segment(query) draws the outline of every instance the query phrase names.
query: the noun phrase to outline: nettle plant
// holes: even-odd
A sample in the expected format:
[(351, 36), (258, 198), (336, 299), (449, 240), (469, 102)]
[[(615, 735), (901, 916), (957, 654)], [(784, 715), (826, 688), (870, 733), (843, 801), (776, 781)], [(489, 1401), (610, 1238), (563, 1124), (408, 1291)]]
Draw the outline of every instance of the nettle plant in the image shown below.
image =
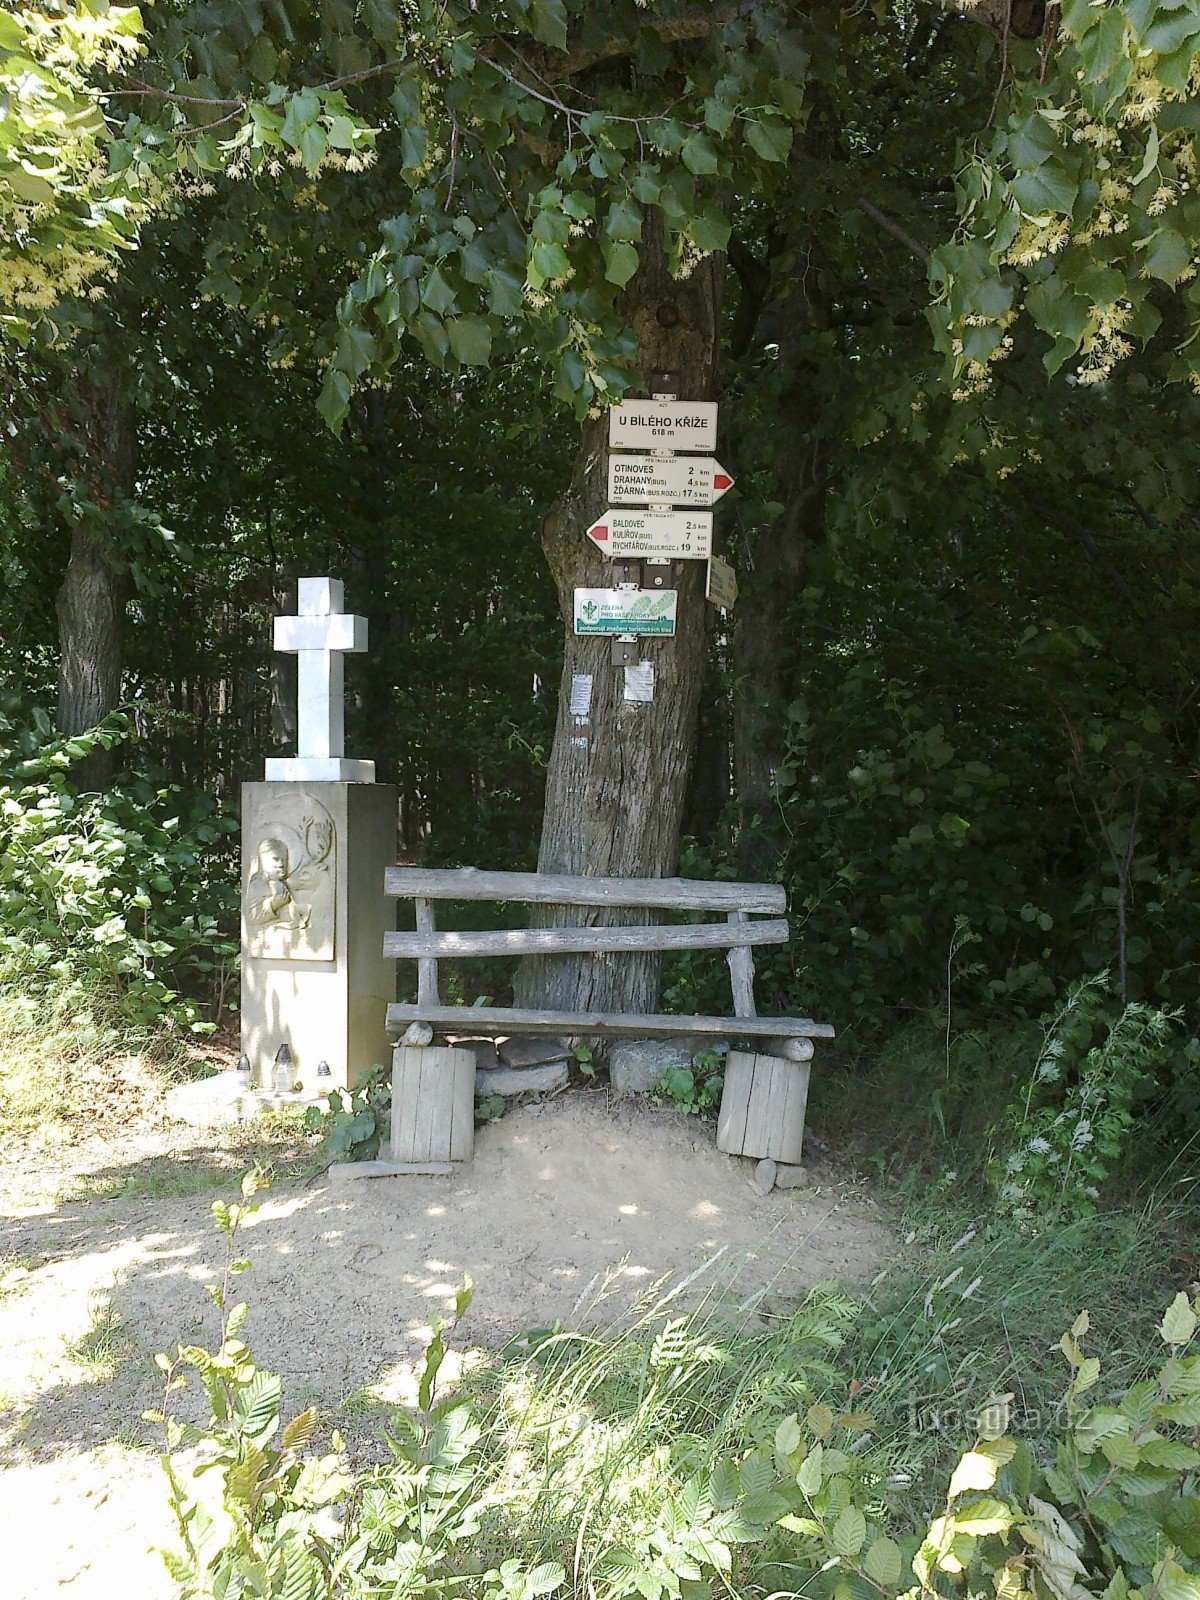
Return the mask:
[(1010, 1153), (993, 1167), (1000, 1203), (1024, 1227), (1040, 1226), (1063, 1214), (1076, 1217), (1093, 1214), (1101, 1185), (1120, 1155), (1133, 1120), (1131, 1108), (1140, 1085), (1152, 1073), (1178, 1022), (1178, 1016), (1135, 1001), (1114, 1012), (1106, 973), (1074, 985), (1066, 1001), (1047, 1027), (1038, 1059), (1021, 1103), (1011, 1106), (1005, 1121)]

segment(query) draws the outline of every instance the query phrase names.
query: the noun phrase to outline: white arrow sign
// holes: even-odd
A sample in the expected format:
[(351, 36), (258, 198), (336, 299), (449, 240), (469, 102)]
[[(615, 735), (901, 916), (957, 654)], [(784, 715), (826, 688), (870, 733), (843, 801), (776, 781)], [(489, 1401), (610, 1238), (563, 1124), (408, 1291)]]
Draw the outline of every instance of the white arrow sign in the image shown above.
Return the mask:
[(647, 509), (610, 509), (586, 530), (587, 535), (602, 552), (613, 559), (641, 558), (645, 559), (708, 558), (711, 552), (713, 525), (713, 513), (705, 512)]
[(689, 451), (705, 451), (713, 449), (716, 443), (717, 402), (666, 400), (630, 400), (614, 405), (609, 412), (609, 446), (653, 450), (669, 448)]
[(733, 484), (734, 480), (716, 460), (709, 456), (682, 456), (670, 457), (612, 453), (609, 458), (608, 475), (609, 500), (619, 504), (639, 504), (660, 502), (684, 506), (711, 507)]

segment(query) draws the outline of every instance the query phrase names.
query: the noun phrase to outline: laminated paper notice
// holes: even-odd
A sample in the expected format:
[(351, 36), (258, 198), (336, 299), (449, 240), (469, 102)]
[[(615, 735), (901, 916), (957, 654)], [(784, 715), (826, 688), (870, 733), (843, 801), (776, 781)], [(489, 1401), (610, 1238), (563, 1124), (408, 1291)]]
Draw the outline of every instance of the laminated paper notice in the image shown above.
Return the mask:
[(625, 702), (650, 703), (654, 699), (654, 663), (650, 661), (641, 661), (636, 664), (624, 667), (624, 698)]
[(585, 719), (589, 717), (593, 683), (593, 677), (589, 674), (574, 674), (572, 678), (570, 700), (570, 711), (572, 716)]

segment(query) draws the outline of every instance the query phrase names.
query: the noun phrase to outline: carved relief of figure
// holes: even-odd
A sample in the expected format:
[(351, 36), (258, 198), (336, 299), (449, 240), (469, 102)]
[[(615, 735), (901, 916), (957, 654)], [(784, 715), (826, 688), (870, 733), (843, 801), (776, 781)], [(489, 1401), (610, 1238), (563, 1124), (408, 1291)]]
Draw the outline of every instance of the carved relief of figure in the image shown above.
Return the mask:
[(288, 847), (281, 839), (267, 838), (260, 843), (257, 854), (255, 872), (251, 875), (247, 896), (247, 915), (251, 925), (263, 927), (275, 926), (303, 929), (307, 928), (311, 919), (311, 908), (303, 909), (296, 899), (288, 882), (290, 867)]
[(300, 792), (294, 807), (277, 797), (249, 823), (259, 842), (250, 861), (243, 902), (249, 954), (271, 958), (294, 960), (331, 960), (334, 954), (335, 831), (332, 818), (320, 803)]

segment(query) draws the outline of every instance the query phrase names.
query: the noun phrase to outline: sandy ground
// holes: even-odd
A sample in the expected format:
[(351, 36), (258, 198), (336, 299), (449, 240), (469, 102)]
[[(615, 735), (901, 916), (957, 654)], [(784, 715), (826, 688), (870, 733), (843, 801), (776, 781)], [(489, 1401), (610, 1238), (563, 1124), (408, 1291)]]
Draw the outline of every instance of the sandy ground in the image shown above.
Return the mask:
[[(710, 1130), (671, 1112), (610, 1102), (602, 1092), (579, 1092), (515, 1110), (479, 1131), (475, 1161), (456, 1177), (331, 1182), (326, 1176), (277, 1182), (242, 1236), (253, 1270), (240, 1281), (252, 1306), (246, 1331), (260, 1363), (283, 1374), (288, 1411), (316, 1402), (352, 1438), (370, 1415), (365, 1399), (405, 1400), (433, 1313), (448, 1310), (464, 1272), (476, 1282), (475, 1301), (455, 1336), (458, 1346), (494, 1348), (522, 1330), (554, 1323), (592, 1326), (621, 1316), (660, 1279), (682, 1277), (715, 1257), (691, 1293), (719, 1290), (740, 1300), (759, 1290), (785, 1302), (822, 1279), (862, 1282), (877, 1272), (890, 1244), (882, 1214), (862, 1190), (815, 1166), (813, 1188), (761, 1195), (749, 1180), (752, 1166), (717, 1153)], [(222, 1258), (210, 1211), (214, 1190), (181, 1195), (144, 1192), (168, 1183), (172, 1160), (187, 1178), (206, 1160), (237, 1166), (237, 1153), (197, 1149), (194, 1133), (158, 1124), (113, 1142), (96, 1137), (75, 1154), (75, 1168), (125, 1185), (117, 1199), (94, 1198), (57, 1203), (30, 1174), (9, 1172), (0, 1256), (15, 1264), (0, 1270), (0, 1547), (5, 1551), (4, 1600), (170, 1596), (171, 1588), (151, 1545), (170, 1536), (160, 1471), (141, 1411), (158, 1400), (153, 1352), (184, 1342), (212, 1342), (213, 1312), (205, 1290)]]

